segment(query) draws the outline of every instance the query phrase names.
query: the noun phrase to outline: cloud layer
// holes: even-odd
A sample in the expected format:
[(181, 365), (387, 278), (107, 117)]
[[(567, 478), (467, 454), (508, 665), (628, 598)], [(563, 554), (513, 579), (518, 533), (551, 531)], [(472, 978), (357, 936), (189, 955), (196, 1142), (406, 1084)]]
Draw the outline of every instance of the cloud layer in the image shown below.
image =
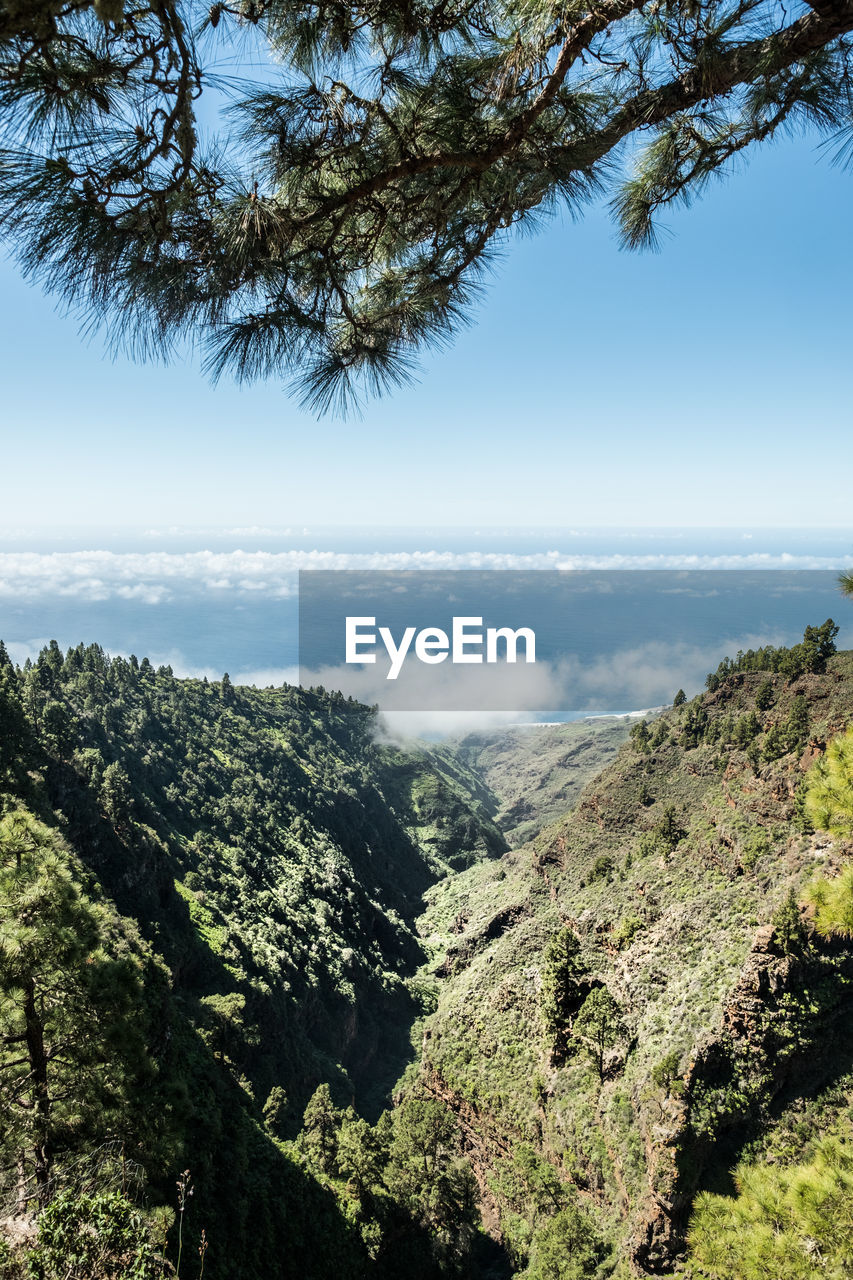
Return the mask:
[(27, 603), (47, 598), (99, 602), (113, 599), (131, 601), (152, 606), (197, 595), (222, 598), (229, 592), (244, 599), (261, 596), (283, 600), (295, 596), (298, 570), (789, 570), (837, 570), (838, 559), (811, 555), (758, 553), (741, 555), (659, 555), (651, 554), (569, 555), (556, 551), (528, 554), (424, 550), (403, 552), (265, 551), (121, 552), (93, 550), (44, 553), (30, 552), (0, 552), (0, 600)]

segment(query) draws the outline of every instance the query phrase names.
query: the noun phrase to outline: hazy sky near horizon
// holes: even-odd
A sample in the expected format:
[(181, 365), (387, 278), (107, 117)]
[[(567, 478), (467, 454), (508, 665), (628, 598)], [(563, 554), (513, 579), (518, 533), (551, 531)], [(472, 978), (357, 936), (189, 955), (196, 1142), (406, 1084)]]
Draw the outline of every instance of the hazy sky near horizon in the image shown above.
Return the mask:
[(726, 182), (714, 185), (693, 209), (667, 218), (672, 231), (659, 255), (621, 253), (606, 211), (592, 208), (580, 224), (558, 219), (536, 238), (511, 243), (470, 329), (461, 333), (452, 349), (426, 359), (420, 384), (366, 405), (362, 419), (315, 421), (274, 382), (240, 389), (228, 382), (212, 389), (192, 357), (167, 367), (106, 356), (104, 337), (83, 341), (74, 318), (57, 314), (53, 301), (22, 281), (13, 262), (0, 262), (4, 399), (2, 525), (338, 524), (443, 525), (824, 526), (849, 525), (853, 451), (849, 380), (851, 336), (850, 171), (833, 167), (811, 140), (798, 140), (758, 153)]

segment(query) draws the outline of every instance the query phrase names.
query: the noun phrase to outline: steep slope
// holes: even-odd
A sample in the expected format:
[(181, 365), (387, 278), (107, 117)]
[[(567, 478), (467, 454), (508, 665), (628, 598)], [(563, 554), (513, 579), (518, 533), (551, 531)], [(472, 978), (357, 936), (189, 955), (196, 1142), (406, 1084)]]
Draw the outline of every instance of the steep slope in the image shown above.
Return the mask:
[[(507, 748), (395, 747), (382, 741), (370, 710), (319, 690), (242, 690), (190, 680), (81, 647), (64, 655), (53, 645), (21, 672), (0, 652), (0, 1084), (6, 1106), (1, 1134), (0, 1275), (21, 1280), (20, 1259), (3, 1238), (47, 1232), (31, 1262), (45, 1280), (66, 1276), (62, 1241), (102, 1242), (116, 1232), (137, 1257), (138, 1280), (155, 1280), (176, 1247), (178, 1223), (214, 1280), (499, 1277), (575, 1280), (667, 1272), (751, 1280), (719, 1223), (761, 1219), (759, 1163), (767, 1158), (783, 1169), (771, 1190), (787, 1204), (786, 1249), (838, 1248), (790, 1198), (804, 1183), (844, 1207), (846, 1164), (835, 1157), (853, 1090), (853, 957), (844, 877), (808, 897), (805, 886), (848, 865), (853, 846), (853, 747), (823, 749), (853, 716), (853, 654), (831, 655), (831, 628), (814, 629), (797, 650), (741, 655), (709, 678), (707, 694), (634, 726), (616, 758), (579, 793), (573, 811), (509, 852), (492, 815), (507, 815), (509, 787), (555, 799), (564, 745), (545, 728)], [(850, 822), (831, 836), (810, 829), (809, 769), (850, 757)], [(477, 1198), (493, 1247), (478, 1234)], [(728, 1171), (740, 1159), (739, 1199)]]
[(516, 846), (532, 839), (542, 829), (570, 810), (587, 780), (605, 768), (629, 733), (630, 717), (599, 717), (561, 724), (510, 726), (499, 730), (468, 734), (446, 745), (454, 757), (475, 771), (499, 802), (494, 818), (511, 845)]
[[(377, 742), (372, 711), (322, 691), (250, 690), (175, 679), (169, 669), (107, 656), (95, 645), (62, 653), (53, 645), (17, 673), (0, 645), (0, 777), (5, 820), (0, 849), (9, 878), (6, 908), (14, 924), (34, 893), (50, 904), (48, 864), (93, 906), (112, 962), (125, 955), (136, 985), (131, 1011), (142, 1038), (143, 1066), (122, 1068), (115, 1086), (128, 1099), (122, 1120), (106, 1104), (71, 1134), (48, 1084), (32, 1104), (43, 1119), (26, 1136), (27, 1156), (6, 1152), (2, 1205), (21, 1201), (42, 1163), (52, 1184), (103, 1144), (118, 1140), (140, 1166), (154, 1196), (170, 1202), (177, 1173), (189, 1166), (196, 1191), (187, 1211), (194, 1230), (206, 1224), (212, 1243), (204, 1274), (247, 1280), (278, 1275), (366, 1274), (371, 1259), (332, 1197), (281, 1148), (279, 1139), (298, 1130), (306, 1101), (322, 1081), (375, 1117), (413, 1050), (408, 1031), (424, 1009), (422, 984), (413, 978), (425, 955), (412, 925), (426, 889), (455, 868), (500, 855), (506, 843), (477, 800), (464, 789), (464, 770), (437, 766), (426, 751), (409, 754)], [(12, 1012), (0, 1069), (14, 1070), (17, 976), (12, 967), (2, 994)], [(63, 956), (68, 927), (48, 913), (44, 948)], [(94, 951), (76, 957), (80, 991)], [(85, 1050), (97, 1060), (106, 1057), (108, 1036)], [(54, 979), (40, 972), (27, 977), (37, 984)]]
[[(809, 832), (801, 803), (803, 778), (827, 741), (853, 717), (853, 654), (832, 656), (824, 671), (798, 673), (797, 664), (766, 653), (723, 665), (706, 694), (636, 729), (612, 765), (584, 789), (574, 812), (498, 862), (484, 863), (432, 889), (421, 929), (439, 985), (438, 1008), (424, 1029), (421, 1080), (457, 1111), (493, 1229), (528, 1276), (572, 1275), (666, 1271), (680, 1255), (693, 1196), (703, 1187), (721, 1187), (738, 1152), (790, 1098), (813, 1094), (851, 1069), (853, 1052), (849, 1034), (853, 954), (843, 938), (807, 937), (791, 899), (818, 870), (831, 873), (851, 851), (844, 841)], [(562, 1214), (575, 1214), (592, 1249), (586, 1270), (571, 1261), (575, 1227), (554, 1226)]]

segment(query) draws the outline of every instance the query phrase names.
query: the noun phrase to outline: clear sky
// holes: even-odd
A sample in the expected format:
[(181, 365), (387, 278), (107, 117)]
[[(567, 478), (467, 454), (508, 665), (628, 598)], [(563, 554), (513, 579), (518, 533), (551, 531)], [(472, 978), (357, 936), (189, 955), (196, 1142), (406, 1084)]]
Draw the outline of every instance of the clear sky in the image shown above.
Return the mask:
[(361, 421), (313, 420), (275, 384), (210, 388), (193, 357), (171, 368), (108, 358), (102, 337), (84, 342), (73, 319), (57, 315), (52, 301), (21, 281), (13, 263), (0, 263), (3, 367), (3, 499), (0, 526), (85, 525), (493, 524), (850, 526), (853, 442), (850, 388), (852, 267), (849, 229), (853, 173), (832, 166), (807, 140), (765, 150), (689, 211), (668, 218), (673, 233), (659, 255), (621, 253), (604, 210), (592, 210), (581, 224), (557, 221), (535, 239), (512, 243), (471, 329), (461, 334), (452, 350), (427, 360), (420, 384), (368, 405)]

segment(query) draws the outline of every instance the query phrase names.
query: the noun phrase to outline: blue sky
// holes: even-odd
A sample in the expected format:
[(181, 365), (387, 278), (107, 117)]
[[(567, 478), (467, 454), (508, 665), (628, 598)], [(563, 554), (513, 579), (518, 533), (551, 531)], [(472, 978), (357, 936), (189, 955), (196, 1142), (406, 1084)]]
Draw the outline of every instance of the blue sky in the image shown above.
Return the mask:
[(207, 384), (193, 358), (169, 367), (109, 359), (103, 338), (82, 341), (74, 318), (58, 316), (51, 301), (21, 281), (13, 263), (1, 263), (5, 480), (1, 526), (386, 524), (407, 525), (838, 526), (851, 524), (850, 298), (853, 279), (849, 233), (852, 174), (832, 167), (810, 140), (797, 140), (763, 151), (691, 210), (668, 219), (673, 233), (658, 256), (621, 253), (606, 213), (593, 209), (581, 224), (556, 221), (539, 237), (511, 245), (471, 329), (450, 350), (426, 361), (420, 384), (368, 405), (361, 420), (315, 422), (273, 382), (244, 389)]

